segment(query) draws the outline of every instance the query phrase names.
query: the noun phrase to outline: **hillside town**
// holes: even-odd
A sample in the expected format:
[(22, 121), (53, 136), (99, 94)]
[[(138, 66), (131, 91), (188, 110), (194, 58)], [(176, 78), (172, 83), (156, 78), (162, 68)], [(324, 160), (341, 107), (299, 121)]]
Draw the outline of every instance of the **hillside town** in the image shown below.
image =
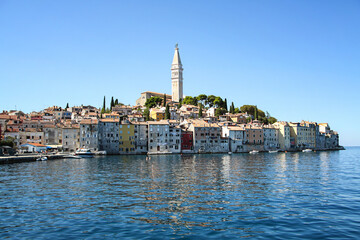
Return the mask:
[(183, 69), (177, 44), (171, 68), (172, 95), (148, 91), (142, 93), (134, 106), (126, 105), (111, 101), (111, 105), (107, 109), (104, 101), (103, 109), (90, 106), (77, 106), (61, 108), (57, 106), (49, 107), (38, 112), (25, 113), (13, 110), (0, 112), (0, 140), (12, 142), (15, 149), (27, 152), (55, 151), (60, 152), (74, 152), (80, 149), (90, 149), (94, 151), (104, 151), (108, 154), (166, 154), (189, 153), (241, 153), (253, 151), (299, 151), (304, 149), (321, 150), (339, 149), (339, 134), (331, 129), (328, 123), (319, 123), (306, 121), (294, 122), (278, 121), (274, 118), (259, 114), (260, 110), (249, 112), (234, 108), (233, 102), (228, 111), (228, 104), (219, 97), (202, 95), (195, 97), (183, 96)]

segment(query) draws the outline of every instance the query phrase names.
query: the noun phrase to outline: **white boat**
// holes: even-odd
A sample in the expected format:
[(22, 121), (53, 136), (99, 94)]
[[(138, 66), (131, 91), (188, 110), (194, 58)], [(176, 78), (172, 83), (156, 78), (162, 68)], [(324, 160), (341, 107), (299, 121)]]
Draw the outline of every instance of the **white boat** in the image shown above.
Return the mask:
[(233, 154), (231, 153), (233, 152), (228, 152), (229, 155)]
[(276, 153), (280, 150), (270, 150), (269, 153)]
[(256, 154), (260, 152), (256, 150), (255, 150), (253, 150), (248, 153), (252, 154)]
[(81, 157), (73, 155), (69, 154), (71, 155), (65, 155), (64, 158), (71, 158), (80, 159)]
[(76, 151), (75, 154), (75, 155), (83, 158), (86, 157), (93, 157), (94, 155), (93, 151), (92, 153), (90, 149), (80, 149)]
[(314, 150), (310, 149), (306, 149), (302, 150), (302, 152), (312, 152)]
[(40, 157), (35, 160), (39, 161), (44, 161), (48, 160), (48, 158), (44, 156), (45, 157)]
[(107, 152), (105, 151), (99, 151), (95, 152), (95, 155), (107, 155)]

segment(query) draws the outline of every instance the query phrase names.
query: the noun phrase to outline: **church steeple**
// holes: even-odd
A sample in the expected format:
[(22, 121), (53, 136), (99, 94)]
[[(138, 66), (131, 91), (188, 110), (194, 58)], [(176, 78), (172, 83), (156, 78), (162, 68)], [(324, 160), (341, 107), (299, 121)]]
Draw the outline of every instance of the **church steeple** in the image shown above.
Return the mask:
[(171, 69), (172, 75), (171, 74), (172, 84), (172, 101), (177, 102), (179, 102), (182, 97), (183, 99), (183, 78), (182, 74), (183, 70), (179, 52), (178, 44), (176, 44), (175, 47), (175, 51)]
[(172, 64), (175, 65), (182, 65), (181, 62), (179, 51), (178, 44), (176, 44), (175, 47), (175, 51), (173, 60)]

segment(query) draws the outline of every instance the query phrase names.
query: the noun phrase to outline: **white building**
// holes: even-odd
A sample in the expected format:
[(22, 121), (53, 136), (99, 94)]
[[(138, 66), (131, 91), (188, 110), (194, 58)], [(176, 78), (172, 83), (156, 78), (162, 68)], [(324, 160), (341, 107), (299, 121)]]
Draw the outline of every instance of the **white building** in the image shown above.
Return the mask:
[(170, 149), (169, 148), (169, 131), (170, 129), (168, 121), (164, 120), (160, 121), (149, 121), (148, 124), (148, 153), (151, 154), (160, 154), (171, 153)]
[(234, 152), (245, 152), (244, 145), (246, 141), (246, 131), (244, 127), (236, 126), (223, 126), (222, 129), (222, 137), (225, 138), (229, 138), (229, 151)]
[(278, 148), (279, 146), (279, 130), (274, 127), (270, 125), (263, 127), (264, 135), (264, 149), (267, 150), (273, 150)]

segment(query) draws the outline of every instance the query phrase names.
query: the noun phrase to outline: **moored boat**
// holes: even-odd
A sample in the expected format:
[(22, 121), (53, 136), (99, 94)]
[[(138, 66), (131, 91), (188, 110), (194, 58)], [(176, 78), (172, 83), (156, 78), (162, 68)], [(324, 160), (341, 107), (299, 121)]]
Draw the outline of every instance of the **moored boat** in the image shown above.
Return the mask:
[(80, 149), (76, 151), (75, 154), (76, 156), (83, 157), (83, 158), (86, 157), (93, 157), (94, 155), (93, 151), (92, 153), (90, 149)]
[(280, 150), (270, 150), (269, 153), (276, 153)]
[(45, 156), (41, 157), (40, 157), (35, 160), (39, 161), (45, 161), (49, 159)]
[(253, 150), (248, 153), (252, 154), (256, 154), (260, 152), (256, 150), (255, 150)]
[(96, 150), (95, 155), (107, 155), (107, 152), (105, 151), (97, 151)]
[(306, 149), (302, 150), (302, 152), (312, 152), (314, 150), (310, 149)]

